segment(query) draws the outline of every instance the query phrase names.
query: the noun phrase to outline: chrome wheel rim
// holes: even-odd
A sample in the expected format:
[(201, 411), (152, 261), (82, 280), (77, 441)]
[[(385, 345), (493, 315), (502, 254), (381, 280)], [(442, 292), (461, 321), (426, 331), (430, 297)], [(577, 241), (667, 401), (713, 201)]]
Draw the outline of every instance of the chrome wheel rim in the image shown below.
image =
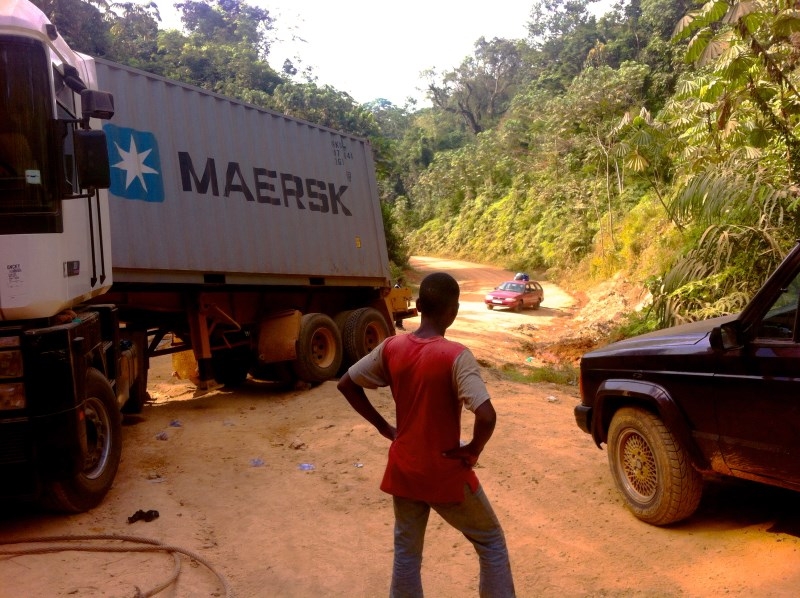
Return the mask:
[(619, 462), (622, 469), (622, 478), (627, 492), (642, 502), (650, 501), (656, 494), (658, 477), (657, 465), (654, 453), (645, 438), (634, 430), (627, 430), (622, 434), (618, 446), (618, 452)]

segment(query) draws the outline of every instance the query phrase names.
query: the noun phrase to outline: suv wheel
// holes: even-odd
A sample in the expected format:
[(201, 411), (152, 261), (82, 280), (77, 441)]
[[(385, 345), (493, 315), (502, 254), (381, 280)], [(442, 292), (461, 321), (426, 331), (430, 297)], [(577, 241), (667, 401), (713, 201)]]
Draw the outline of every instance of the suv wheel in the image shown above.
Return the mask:
[(613, 417), (608, 433), (608, 459), (613, 478), (628, 507), (638, 519), (656, 525), (666, 525), (689, 517), (698, 507), (702, 491), (702, 476), (692, 465), (686, 451), (658, 417), (643, 408), (621, 408)]

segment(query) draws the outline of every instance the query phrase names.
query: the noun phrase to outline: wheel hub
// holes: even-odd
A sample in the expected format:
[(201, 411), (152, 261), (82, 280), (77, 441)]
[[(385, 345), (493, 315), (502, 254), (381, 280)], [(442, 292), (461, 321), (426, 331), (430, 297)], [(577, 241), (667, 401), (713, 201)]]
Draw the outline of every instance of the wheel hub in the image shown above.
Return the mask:
[(645, 499), (651, 498), (656, 493), (657, 482), (655, 458), (644, 438), (637, 434), (631, 434), (624, 443), (622, 451), (622, 461), (624, 472), (632, 490)]

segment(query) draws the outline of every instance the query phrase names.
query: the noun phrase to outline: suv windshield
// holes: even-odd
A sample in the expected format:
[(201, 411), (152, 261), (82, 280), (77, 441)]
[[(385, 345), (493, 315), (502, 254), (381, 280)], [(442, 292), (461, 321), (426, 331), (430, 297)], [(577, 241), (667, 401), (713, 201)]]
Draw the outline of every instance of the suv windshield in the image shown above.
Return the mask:
[(53, 220), (58, 206), (50, 182), (52, 178), (47, 148), (48, 124), (52, 121), (48, 62), (43, 46), (36, 41), (11, 36), (0, 38), (0, 234), (45, 232), (53, 231)]

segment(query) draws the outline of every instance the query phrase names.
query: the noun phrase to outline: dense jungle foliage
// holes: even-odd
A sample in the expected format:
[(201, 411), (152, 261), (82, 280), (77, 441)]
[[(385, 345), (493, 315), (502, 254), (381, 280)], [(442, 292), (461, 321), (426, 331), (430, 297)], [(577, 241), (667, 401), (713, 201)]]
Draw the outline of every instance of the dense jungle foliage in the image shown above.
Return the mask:
[(157, 5), (99, 0), (35, 0), (74, 48), (371, 139), (375, 149), (390, 256), (399, 268), (410, 252), (458, 257), (528, 271), (579, 286), (619, 274), (647, 285), (655, 298), (645, 328), (738, 311), (799, 237), (798, 206), (800, 170), (798, 63), (800, 56), (800, 10), (789, 0), (712, 0), (704, 4), (683, 0), (622, 0), (603, 16), (593, 15), (592, 0), (532, 0), (527, 40), (479, 39), (460, 65), (441, 65), (424, 73), (430, 107), (398, 106), (381, 99), (360, 106), (348, 95), (318, 81), (312, 72), (288, 61), (276, 66), (270, 63), (270, 39), (281, 26), (264, 10), (238, 0), (176, 3), (182, 15), (183, 30), (161, 30)]

